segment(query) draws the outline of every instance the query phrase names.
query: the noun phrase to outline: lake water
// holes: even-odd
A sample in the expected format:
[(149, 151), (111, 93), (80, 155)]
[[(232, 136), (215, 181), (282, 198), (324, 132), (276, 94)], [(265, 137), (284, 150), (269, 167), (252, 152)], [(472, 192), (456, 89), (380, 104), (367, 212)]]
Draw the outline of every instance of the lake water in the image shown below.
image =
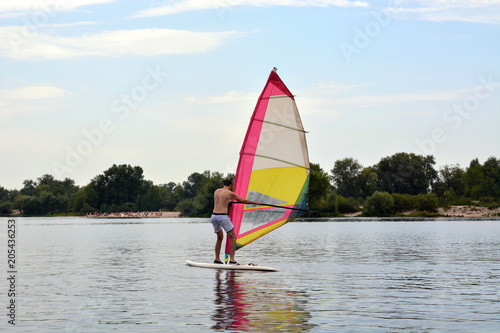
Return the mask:
[[(21, 332), (143, 332), (218, 332), (222, 331), (345, 332), (500, 332), (500, 220), (370, 219), (317, 219), (292, 222), (238, 251), (236, 260), (279, 268), (280, 273), (219, 271), (185, 266), (185, 260), (212, 262), (215, 237), (208, 219), (161, 218), (156, 219), (16, 218), (16, 327), (8, 323), (8, 280), (4, 278), (0, 286), (1, 303), (0, 330), (11, 329)], [(7, 265), (7, 218), (1, 218), (0, 251), (3, 255), (4, 276), (9, 277)]]

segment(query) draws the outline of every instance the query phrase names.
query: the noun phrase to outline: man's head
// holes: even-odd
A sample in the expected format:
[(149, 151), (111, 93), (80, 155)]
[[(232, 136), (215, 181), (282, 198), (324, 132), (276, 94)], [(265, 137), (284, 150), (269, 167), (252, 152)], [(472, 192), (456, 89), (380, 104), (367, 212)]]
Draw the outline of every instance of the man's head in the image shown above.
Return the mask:
[(227, 179), (225, 180), (224, 181), (224, 186), (231, 186), (233, 182), (232, 181), (231, 179)]

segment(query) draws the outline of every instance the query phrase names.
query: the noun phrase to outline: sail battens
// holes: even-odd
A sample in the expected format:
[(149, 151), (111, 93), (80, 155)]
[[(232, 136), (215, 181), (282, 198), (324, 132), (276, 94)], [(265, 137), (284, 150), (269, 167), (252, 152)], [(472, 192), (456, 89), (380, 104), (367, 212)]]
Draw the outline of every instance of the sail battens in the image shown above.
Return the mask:
[(293, 166), (303, 168), (309, 170), (311, 169), (307, 166), (298, 164), (288, 161), (280, 159), (270, 156), (261, 155), (257, 154), (251, 154), (243, 152), (241, 154), (246, 155), (263, 158), (272, 160), (287, 164)]
[(264, 123), (270, 124), (282, 127), (296, 131), (302, 132), (305, 133), (307, 132), (304, 129), (291, 127), (289, 126), (274, 122), (268, 121), (263, 120)]
[[(289, 126), (275, 122), (268, 121), (260, 119), (255, 119), (256, 122), (260, 122), (269, 124), (285, 128), (295, 131), (306, 133), (308, 132), (301, 128), (297, 128)], [(275, 131), (271, 131), (273, 132), (268, 132), (270, 133), (277, 132)]]
[(278, 99), (281, 98), (288, 98), (291, 96), (285, 95), (274, 95), (272, 96), (262, 97), (261, 100)]
[[(309, 176), (310, 168), (305, 133), (295, 101), (294, 97), (276, 73), (272, 71), (256, 105), (242, 146), (234, 183), (234, 192), (239, 196), (254, 201), (259, 201), (282, 206), (303, 209), (307, 209)], [(238, 249), (302, 215), (304, 211), (279, 208), (274, 209), (258, 207), (254, 205), (233, 205), (230, 214), (237, 237), (237, 249)], [(229, 242), (226, 246), (226, 253), (229, 253)]]
[(291, 165), (302, 168), (306, 168), (306, 166), (301, 165), (297, 164), (287, 161), (276, 158), (269, 156), (267, 156), (255, 154), (255, 157), (259, 157), (273, 160), (277, 161)]

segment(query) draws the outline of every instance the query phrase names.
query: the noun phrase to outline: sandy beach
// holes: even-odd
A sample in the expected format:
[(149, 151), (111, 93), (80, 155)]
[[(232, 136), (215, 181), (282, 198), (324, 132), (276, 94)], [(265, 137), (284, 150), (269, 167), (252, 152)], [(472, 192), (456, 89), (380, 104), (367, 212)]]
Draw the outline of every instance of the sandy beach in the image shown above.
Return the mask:
[(152, 211), (146, 211), (144, 212), (130, 212), (108, 213), (93, 213), (85, 215), (85, 217), (92, 218), (149, 218), (172, 217), (180, 217), (181, 212), (174, 212)]
[[(448, 209), (444, 209), (443, 207), (438, 208), (437, 214), (450, 217), (463, 217), (468, 218), (485, 217), (500, 216), (500, 207), (493, 209), (489, 209), (485, 207), (457, 206), (452, 206)], [(360, 216), (363, 212), (355, 212), (357, 213), (344, 214), (345, 217), (353, 217)], [(418, 211), (416, 210), (412, 210), (401, 213), (404, 215), (409, 215)]]
[(441, 207), (438, 209), (438, 213), (444, 216), (459, 217), (461, 216), (466, 217), (481, 217), (500, 216), (500, 208), (490, 209), (483, 207), (458, 206), (457, 206), (452, 206), (446, 210)]

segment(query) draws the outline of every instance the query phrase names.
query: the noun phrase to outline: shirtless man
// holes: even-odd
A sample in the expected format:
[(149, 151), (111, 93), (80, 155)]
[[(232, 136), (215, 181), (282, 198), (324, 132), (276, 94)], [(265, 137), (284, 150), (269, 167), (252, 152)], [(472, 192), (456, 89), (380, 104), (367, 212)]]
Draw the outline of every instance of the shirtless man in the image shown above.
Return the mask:
[(233, 225), (228, 215), (228, 206), (232, 199), (242, 203), (261, 205), (261, 202), (247, 200), (237, 196), (231, 189), (233, 180), (227, 179), (224, 182), (224, 187), (217, 189), (214, 193), (214, 209), (211, 217), (211, 221), (214, 227), (214, 231), (217, 235), (217, 239), (215, 247), (215, 258), (214, 263), (218, 264), (222, 264), (220, 257), (220, 252), (223, 239), (223, 228), (227, 235), (230, 239), (230, 264), (236, 265), (238, 264), (235, 260), (236, 240), (236, 236)]

